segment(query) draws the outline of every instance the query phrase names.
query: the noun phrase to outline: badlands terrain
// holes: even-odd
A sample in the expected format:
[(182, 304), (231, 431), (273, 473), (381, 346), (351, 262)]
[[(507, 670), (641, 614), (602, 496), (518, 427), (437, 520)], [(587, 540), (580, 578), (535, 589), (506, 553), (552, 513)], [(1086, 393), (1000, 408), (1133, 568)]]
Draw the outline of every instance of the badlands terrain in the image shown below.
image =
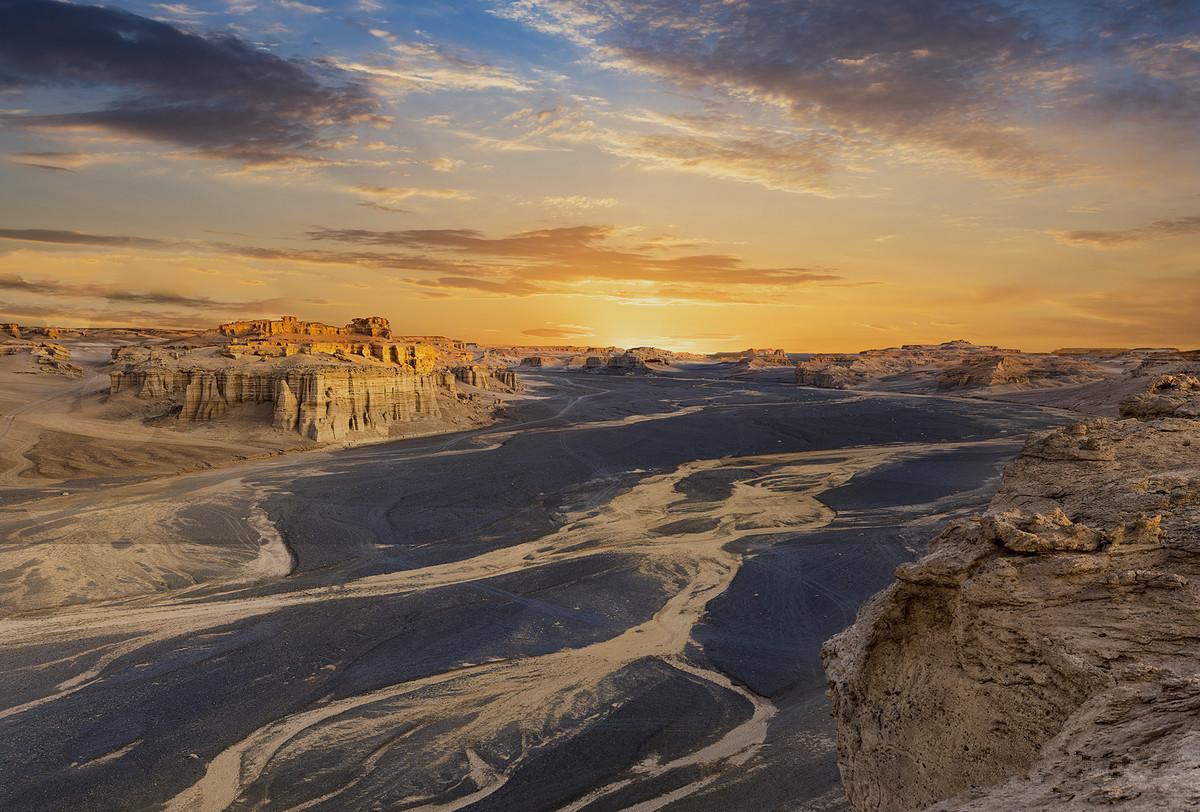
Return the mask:
[(485, 347), (451, 338), (400, 335), (379, 317), (333, 326), (287, 318), (226, 324), (212, 331), (6, 329), (0, 431), (0, 809), (804, 810), (954, 808), (1057, 808), (1056, 803), (1174, 803), (1196, 769), (1180, 756), (1195, 745), (1195, 587), (1197, 391), (1189, 353), (1097, 350), (1035, 355), (958, 343), (840, 356), (794, 356), (769, 348), (707, 357), (644, 347)]

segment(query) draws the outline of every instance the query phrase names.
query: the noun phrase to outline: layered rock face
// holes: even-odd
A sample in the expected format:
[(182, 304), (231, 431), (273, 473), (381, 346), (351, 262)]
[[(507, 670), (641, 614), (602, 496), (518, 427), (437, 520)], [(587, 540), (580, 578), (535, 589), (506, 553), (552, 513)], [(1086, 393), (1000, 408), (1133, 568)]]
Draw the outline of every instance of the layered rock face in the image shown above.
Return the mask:
[(949, 526), (921, 561), (897, 568), (897, 582), (866, 605), (854, 626), (828, 642), (823, 652), (838, 726), (839, 761), (848, 798), (858, 810), (1061, 810), (1112, 806), (1131, 809), (1200, 808), (1200, 506), (1200, 381), (1191, 376), (1164, 376), (1146, 394), (1125, 401), (1122, 420), (1100, 419), (1035, 436), (1005, 472), (1002, 486), (985, 515)]
[(738, 352), (725, 352), (715, 353), (708, 357), (717, 360), (724, 360), (742, 362), (744, 361), (756, 368), (775, 366), (792, 366), (793, 363), (783, 348), (749, 348)]
[[(662, 365), (666, 363), (657, 358), (648, 359), (632, 352), (611, 355), (603, 367), (606, 371), (619, 374), (649, 374), (653, 372), (655, 365)], [(591, 368), (590, 359), (587, 367)]]
[(428, 375), (420, 375), (401, 367), (322, 367), (313, 369), (295, 369), (275, 381), (273, 425), (277, 428), (296, 431), (307, 438), (319, 442), (335, 441), (364, 433), (386, 436), (392, 423), (409, 421), (419, 415), (435, 415), (439, 413), (434, 379)]
[(452, 368), (452, 372), (457, 380), (468, 385), (483, 389), (492, 389), (498, 387), (504, 387), (510, 389), (516, 389), (517, 385), (516, 376), (514, 372), (482, 365), (465, 365)]
[[(437, 394), (439, 386), (454, 390), (454, 377), (435, 371), (436, 353), (431, 347), (380, 340), (331, 342), (328, 347), (320, 341), (295, 341), (295, 334), (282, 334), (269, 340), (288, 350), (282, 353), (256, 352), (249, 359), (229, 350), (242, 345), (178, 344), (162, 347), (130, 347), (114, 350), (110, 381), (110, 395), (129, 394), (140, 398), (178, 403), (178, 420), (188, 423), (222, 418), (235, 407), (250, 404), (274, 403), (272, 424), (321, 443), (362, 435), (387, 435), (392, 424), (439, 413)], [(364, 319), (351, 323), (355, 330), (387, 329), (386, 320)], [(248, 323), (254, 329), (272, 329), (278, 322)], [(236, 325), (221, 328), (236, 332), (243, 329)], [(283, 320), (289, 330), (296, 326)]]
[(314, 336), (337, 336), (362, 335), (387, 338), (391, 336), (390, 324), (386, 318), (376, 316), (353, 319), (349, 325), (337, 327), (316, 322), (298, 320), (295, 316), (285, 315), (276, 320), (264, 319), (237, 321), (220, 325), (217, 330), (221, 335), (238, 338), (264, 338), (279, 335)]
[(817, 356), (797, 364), (796, 381), (799, 385), (841, 389), (877, 386), (882, 383), (895, 387), (905, 386), (926, 391), (970, 390), (1004, 386), (1023, 387), (1084, 383), (1103, 379), (1111, 374), (1084, 357), (1023, 353), (1018, 350), (976, 345), (963, 341), (954, 341), (936, 345), (905, 345), (901, 347), (864, 351), (856, 354)]

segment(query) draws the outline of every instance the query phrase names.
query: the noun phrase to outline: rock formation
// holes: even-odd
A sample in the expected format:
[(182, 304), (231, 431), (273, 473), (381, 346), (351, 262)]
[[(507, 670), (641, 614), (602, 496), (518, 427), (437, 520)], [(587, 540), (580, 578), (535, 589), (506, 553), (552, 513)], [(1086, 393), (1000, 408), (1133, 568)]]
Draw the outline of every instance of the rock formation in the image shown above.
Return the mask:
[(747, 362), (745, 366), (753, 368), (761, 368), (773, 366), (794, 366), (792, 361), (785, 350), (780, 348), (749, 348), (743, 351), (714, 353), (709, 357), (714, 360), (725, 361)]
[(491, 389), (499, 386), (513, 390), (517, 388), (516, 376), (513, 372), (484, 365), (465, 365), (452, 368), (455, 378), (465, 384), (482, 389)]
[(5, 323), (0, 325), (0, 333), (15, 338), (21, 338), (21, 329), (19, 324), (15, 323)]
[(274, 403), (273, 426), (294, 431), (320, 443), (362, 433), (386, 434), (390, 423), (412, 420), (417, 415), (438, 415), (437, 387), (442, 377), (419, 373), (408, 365), (371, 365), (317, 362), (306, 365), (252, 369), (209, 369), (197, 367), (178, 369), (149, 364), (112, 371), (110, 393), (114, 395), (127, 392), (146, 399), (177, 399), (180, 403), (178, 419), (185, 422), (210, 420), (225, 416), (231, 407), (247, 404)]
[(295, 316), (285, 315), (278, 320), (260, 319), (230, 322), (219, 326), (217, 332), (226, 337), (261, 339), (279, 335), (298, 336), (343, 336), (360, 335), (374, 337), (391, 338), (390, 322), (385, 318), (375, 316), (353, 319), (348, 325), (337, 327), (316, 322), (298, 320)]
[(32, 371), (71, 376), (82, 376), (82, 369), (71, 362), (71, 351), (59, 343), (47, 342), (11, 341), (0, 344), (0, 356), (25, 356), (34, 363)]
[(432, 376), (417, 374), (405, 367), (325, 367), (294, 369), (275, 381), (273, 425), (277, 428), (296, 431), (307, 438), (319, 442), (335, 441), (364, 433), (386, 436), (392, 423), (411, 421), (416, 415), (438, 415), (437, 393)]
[(1122, 416), (1144, 419), (1151, 419), (1161, 417), (1200, 418), (1200, 378), (1189, 374), (1168, 374), (1160, 377), (1151, 385), (1147, 392), (1129, 398), (1122, 402), (1120, 407)]
[[(439, 413), (438, 387), (455, 392), (455, 377), (447, 371), (438, 371), (438, 351), (433, 347), (392, 340), (388, 320), (376, 317), (356, 319), (342, 329), (285, 316), (277, 321), (265, 320), (229, 323), (217, 329), (222, 340), (179, 341), (165, 346), (117, 348), (110, 373), (110, 396), (130, 395), (177, 406), (177, 420), (186, 423), (213, 420), (227, 415), (234, 406), (273, 403), (272, 425), (318, 442), (336, 441), (356, 435), (387, 435), (392, 424)], [(483, 367), (489, 380), (515, 388), (515, 375)]]
[(952, 341), (937, 345), (907, 345), (897, 348), (868, 350), (855, 354), (814, 356), (799, 363), (796, 370), (796, 383), (806, 386), (841, 389), (881, 387), (917, 391), (945, 391), (986, 389), (994, 387), (1022, 388), (1084, 383), (1102, 380), (1115, 374), (1079, 355), (1065, 356), (1026, 353), (994, 346), (981, 346), (962, 341)]
[(896, 569), (897, 582), (863, 608), (855, 625), (827, 643), (823, 653), (838, 726), (839, 761), (848, 798), (857, 810), (1083, 810), (1101, 806), (1134, 809), (1180, 809), (1200, 807), (1200, 555), (1200, 380), (1187, 375), (1158, 378), (1147, 393), (1125, 401), (1122, 420), (1100, 419), (1036, 435), (1006, 471), (999, 491), (984, 516), (950, 525), (934, 542), (927, 557)]
[[(603, 368), (607, 372), (618, 374), (652, 374), (656, 367), (665, 367), (666, 363), (657, 357), (645, 358), (633, 352), (610, 355)], [(590, 359), (589, 360), (589, 368), (591, 368)]]

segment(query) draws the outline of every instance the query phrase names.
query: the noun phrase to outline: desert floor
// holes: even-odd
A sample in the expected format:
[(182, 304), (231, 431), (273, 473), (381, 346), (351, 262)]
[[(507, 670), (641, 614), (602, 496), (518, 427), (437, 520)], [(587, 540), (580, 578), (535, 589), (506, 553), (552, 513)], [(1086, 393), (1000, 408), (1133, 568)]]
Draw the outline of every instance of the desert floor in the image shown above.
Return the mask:
[(819, 657), (820, 643), (850, 623), (862, 602), (889, 582), (894, 565), (916, 557), (945, 520), (984, 506), (1028, 430), (1069, 421), (1069, 415), (1035, 406), (959, 399), (801, 389), (772, 374), (719, 380), (698, 368), (663, 377), (623, 378), (571, 373), (523, 374), (539, 396), (512, 402), (508, 422), (456, 434), (241, 462), (216, 470), (127, 481), (103, 477), (50, 488), (19, 485), (0, 490), (0, 809), (108, 809), (744, 810), (844, 808)]

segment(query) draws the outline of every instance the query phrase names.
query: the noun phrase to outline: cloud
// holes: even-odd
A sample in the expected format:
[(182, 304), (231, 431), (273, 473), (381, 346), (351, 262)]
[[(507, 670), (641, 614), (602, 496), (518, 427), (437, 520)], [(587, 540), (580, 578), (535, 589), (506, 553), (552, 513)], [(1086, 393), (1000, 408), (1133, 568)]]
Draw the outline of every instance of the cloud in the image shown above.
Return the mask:
[[(330, 57), (324, 58), (323, 63), (370, 81), (378, 87), (402, 93), (442, 91), (498, 91), (525, 92), (533, 90), (534, 86), (507, 69), (475, 60), (467, 55), (454, 53), (444, 46), (426, 42), (406, 42), (383, 30), (372, 28), (371, 33), (389, 44), (386, 57), (369, 62)], [(430, 116), (426, 123), (442, 117)]]
[(440, 156), (425, 161), (424, 164), (434, 171), (439, 172), (449, 172), (462, 166), (464, 161), (444, 156)]
[(1148, 241), (1168, 237), (1189, 236), (1200, 235), (1200, 216), (1188, 216), (1184, 217), (1156, 220), (1142, 226), (1128, 229), (1106, 230), (1075, 230), (1050, 232), (1060, 241), (1103, 248)]
[(397, 208), (397, 204), (413, 198), (430, 198), (440, 200), (475, 200), (474, 194), (454, 188), (431, 188), (419, 186), (371, 186), (362, 185), (348, 187), (349, 191), (369, 199), (367, 204), (388, 211), (405, 211)]
[(96, 234), (54, 229), (0, 229), (0, 239), (68, 247), (121, 248), (160, 251), (210, 252), (261, 261), (366, 267), (395, 271), (423, 271), (445, 273), (470, 271), (474, 269), (472, 263), (432, 258), (408, 253), (352, 251), (328, 251), (300, 248), (251, 246), (220, 242), (169, 240), (133, 236)]
[(539, 204), (543, 207), (563, 210), (576, 211), (611, 208), (618, 205), (618, 201), (612, 197), (598, 198), (581, 195), (572, 195), (570, 196), (550, 196), (542, 198)]
[[(496, 9), (497, 14), (578, 44), (600, 66), (664, 79), (688, 91), (783, 112), (789, 124), (775, 141), (811, 142), (816, 160), (802, 171), (820, 176), (824, 161), (844, 166), (863, 153), (924, 162), (953, 163), (977, 173), (1044, 183), (1075, 172), (1073, 158), (1061, 150), (1063, 128), (1095, 133), (1095, 123), (1113, 120), (1171, 128), (1193, 142), (1200, 113), (1200, 60), (1195, 45), (1200, 27), (1200, 7), (1190, 3), (1131, 0), (1121, 3), (1028, 3), (1021, 0), (768, 0), (757, 2), (711, 0), (517, 0)], [(763, 138), (744, 146), (680, 132), (644, 143), (649, 155), (692, 156), (696, 166), (734, 164), (739, 153), (761, 152)]]
[[(0, 229), (0, 239), (65, 248), (127, 249), (166, 252), (219, 254), (258, 262), (285, 263), (292, 274), (300, 264), (382, 270), (426, 295), (445, 295), (450, 291), (517, 297), (543, 294), (580, 294), (657, 305), (673, 302), (714, 303), (752, 303), (777, 300), (781, 293), (803, 286), (847, 284), (841, 275), (824, 268), (751, 266), (730, 254), (677, 254), (678, 241), (636, 241), (625, 245), (623, 232), (611, 226), (584, 225), (526, 231), (493, 238), (471, 229), (416, 229), (385, 231), (358, 229), (315, 229), (306, 234), (313, 243), (341, 243), (352, 248), (278, 247), (245, 245), (219, 241), (174, 240), (49, 229)], [(106, 297), (117, 293), (98, 291)]]
[(595, 336), (594, 328), (580, 325), (564, 324), (556, 324), (546, 327), (532, 328), (522, 331), (524, 335), (542, 338), (563, 339), (574, 339)]
[(15, 163), (35, 168), (60, 171), (71, 171), (98, 163), (109, 163), (123, 160), (125, 156), (112, 153), (94, 153), (70, 151), (38, 151), (14, 153), (9, 154), (9, 160)]
[(43, 87), (86, 91), (89, 98), (102, 100), (83, 110), (48, 114), (8, 114), (2, 118), (8, 126), (45, 131), (97, 130), (125, 137), (182, 146), (199, 156), (262, 164), (295, 160), (303, 154), (333, 147), (327, 131), (376, 118), (377, 100), (363, 84), (334, 76), (322, 77), (313, 65), (277, 57), (229, 33), (197, 34), (115, 8), (64, 3), (51, 0), (0, 0), (0, 88), (31, 90)]
[(7, 240), (70, 245), (139, 248), (168, 248), (182, 246), (182, 242), (130, 236), (91, 234), (68, 230), (46, 229), (0, 229), (0, 239)]
[(439, 277), (434, 280), (408, 280), (410, 283), (426, 287), (472, 291), (504, 296), (515, 296), (519, 297), (550, 292), (544, 287), (518, 279), (486, 279), (463, 276)]
[(739, 258), (723, 254), (673, 256), (642, 247), (626, 249), (614, 245), (611, 240), (615, 230), (612, 226), (574, 226), (521, 232), (493, 239), (471, 229), (446, 229), (383, 231), (356, 229), (317, 229), (309, 232), (310, 239), (373, 246), (392, 246), (484, 258), (499, 258), (522, 261), (512, 269), (526, 280), (578, 280), (593, 279), (786, 287), (806, 284), (840, 281), (842, 277), (824, 270), (799, 267), (760, 268), (745, 266)]
[(0, 275), (0, 291), (19, 293), (40, 296), (98, 299), (114, 303), (159, 306), (173, 306), (197, 309), (212, 309), (261, 310), (280, 303), (280, 299), (272, 299), (243, 302), (218, 301), (206, 296), (191, 296), (169, 291), (145, 291), (129, 290), (95, 284), (75, 284), (52, 280), (28, 280), (18, 275)]

